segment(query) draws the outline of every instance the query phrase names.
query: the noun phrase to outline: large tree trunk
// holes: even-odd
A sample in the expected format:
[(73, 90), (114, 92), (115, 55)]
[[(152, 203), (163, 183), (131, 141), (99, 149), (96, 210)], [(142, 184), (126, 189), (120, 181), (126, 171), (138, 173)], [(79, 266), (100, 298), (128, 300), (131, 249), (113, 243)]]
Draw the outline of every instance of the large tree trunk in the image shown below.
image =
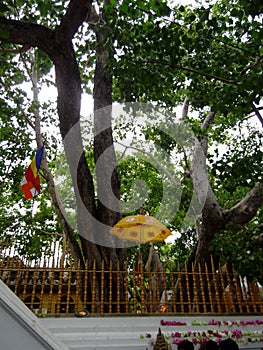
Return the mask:
[[(94, 101), (94, 129), (95, 133), (94, 140), (94, 156), (96, 167), (97, 191), (97, 213), (96, 217), (98, 221), (97, 228), (99, 234), (103, 236), (103, 241), (99, 247), (101, 253), (101, 257), (104, 261), (106, 270), (111, 268), (116, 271), (119, 265), (122, 269), (123, 261), (123, 254), (121, 249), (117, 249), (120, 245), (119, 241), (116, 237), (109, 234), (110, 228), (121, 218), (119, 202), (120, 198), (120, 179), (117, 167), (116, 155), (114, 148), (112, 130), (112, 76), (107, 68), (110, 58), (109, 48), (104, 47), (107, 39), (107, 47), (109, 44), (110, 33), (108, 27), (99, 25), (99, 26), (91, 25), (97, 37), (96, 64), (94, 78), (94, 89), (93, 93)], [(102, 20), (104, 24), (108, 22), (103, 9), (96, 20), (98, 24)], [(117, 277), (114, 273), (112, 283), (113, 287), (117, 287)], [(100, 277), (98, 273), (97, 278), (98, 292), (100, 289)], [(109, 295), (105, 289), (104, 299), (108, 301)], [(117, 293), (113, 289), (112, 297), (116, 299)], [(119, 283), (124, 284), (124, 276)], [(105, 281), (106, 285), (109, 282)]]

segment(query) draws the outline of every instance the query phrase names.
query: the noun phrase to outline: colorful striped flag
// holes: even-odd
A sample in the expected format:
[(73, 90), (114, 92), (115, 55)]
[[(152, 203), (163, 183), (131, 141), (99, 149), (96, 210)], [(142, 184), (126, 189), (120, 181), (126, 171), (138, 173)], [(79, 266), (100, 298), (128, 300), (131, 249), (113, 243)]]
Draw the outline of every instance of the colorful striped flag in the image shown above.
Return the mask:
[(32, 198), (36, 195), (40, 193), (40, 182), (39, 171), (41, 163), (44, 147), (43, 145), (37, 152), (28, 168), (26, 170), (23, 178), (21, 184), (22, 190), (25, 196), (26, 200)]

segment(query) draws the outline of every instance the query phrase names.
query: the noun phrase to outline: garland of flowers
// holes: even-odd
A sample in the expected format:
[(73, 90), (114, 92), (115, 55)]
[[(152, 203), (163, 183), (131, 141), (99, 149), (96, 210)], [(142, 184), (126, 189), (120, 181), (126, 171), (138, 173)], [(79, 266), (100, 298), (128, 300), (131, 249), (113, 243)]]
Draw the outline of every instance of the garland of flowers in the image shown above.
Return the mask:
[[(208, 322), (208, 323), (204, 321), (192, 321), (192, 325), (213, 325), (222, 326), (220, 325), (230, 326), (230, 327), (234, 325), (240, 326), (255, 325), (263, 325), (263, 320), (251, 320), (247, 321), (243, 320), (237, 321), (217, 321), (213, 319)], [(166, 322), (162, 320), (161, 322)]]
[[(251, 342), (263, 342), (263, 331), (241, 331), (240, 329), (224, 330), (210, 329), (206, 331), (196, 331), (174, 332), (165, 334), (165, 339), (171, 339), (172, 344), (178, 344), (187, 338), (192, 341), (193, 344), (203, 343), (209, 340), (213, 340), (219, 343), (225, 338), (231, 338), (238, 342), (248, 343)], [(202, 321), (193, 321), (190, 323), (194, 326), (226, 326), (230, 327), (235, 326), (254, 326), (263, 325), (263, 320), (251, 320), (247, 321), (243, 320), (237, 321), (218, 321), (213, 319), (208, 322)], [(187, 322), (177, 321), (169, 321), (161, 320), (160, 322), (161, 326), (187, 326)], [(141, 338), (150, 338), (152, 337), (150, 333), (146, 333), (146, 336), (141, 335)]]
[[(229, 326), (238, 325), (236, 326), (259, 325), (263, 325), (263, 320), (252, 320), (244, 321), (246, 320), (234, 321), (217, 321), (213, 319), (208, 322), (204, 321), (195, 321), (195, 320), (190, 323), (193, 325), (203, 325), (201, 326), (214, 325), (220, 326), (222, 325)], [(186, 326), (187, 324), (186, 322), (176, 321), (169, 321), (161, 320), (160, 322), (162, 326)]]
[(213, 340), (219, 343), (225, 338), (229, 338), (233, 339), (238, 342), (248, 343), (251, 342), (263, 342), (263, 331), (259, 331), (243, 332), (237, 329), (230, 331), (224, 330), (220, 332), (216, 330), (211, 330), (199, 332), (192, 331), (182, 332), (174, 332), (167, 336), (168, 338), (172, 338), (172, 344), (178, 344), (186, 338), (192, 338), (188, 340), (191, 340), (194, 344), (206, 342), (209, 340)]

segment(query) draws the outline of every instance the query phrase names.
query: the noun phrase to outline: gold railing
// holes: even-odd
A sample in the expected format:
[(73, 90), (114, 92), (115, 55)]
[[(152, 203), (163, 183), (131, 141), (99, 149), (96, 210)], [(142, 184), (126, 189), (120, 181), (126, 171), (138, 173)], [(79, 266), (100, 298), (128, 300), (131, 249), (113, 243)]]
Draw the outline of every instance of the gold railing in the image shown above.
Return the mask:
[(212, 271), (198, 269), (193, 268), (189, 271), (179, 268), (175, 271), (171, 268), (165, 271), (153, 270), (143, 271), (141, 267), (134, 263), (131, 269), (126, 264), (121, 269), (118, 263), (114, 269), (112, 262), (107, 269), (102, 261), (100, 269), (95, 263), (87, 261), (85, 269), (56, 261), (28, 262), (15, 257), (3, 256), (0, 260), (0, 277), (11, 290), (32, 310), (38, 315), (79, 315), (79, 311), (83, 309), (93, 314), (105, 315), (136, 314), (157, 314), (166, 313), (191, 314), (195, 313), (206, 314), (240, 314), (244, 313), (257, 314), (263, 313), (263, 306), (262, 289), (256, 281), (250, 282), (232, 273), (232, 268), (227, 268), (215, 270), (212, 263)]

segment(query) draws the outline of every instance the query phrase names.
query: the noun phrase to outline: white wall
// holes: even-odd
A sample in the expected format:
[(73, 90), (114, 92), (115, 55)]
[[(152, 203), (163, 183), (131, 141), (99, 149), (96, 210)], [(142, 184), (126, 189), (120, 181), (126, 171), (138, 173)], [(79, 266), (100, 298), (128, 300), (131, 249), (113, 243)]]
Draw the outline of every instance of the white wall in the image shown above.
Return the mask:
[(68, 348), (51, 334), (43, 325), (41, 325), (38, 319), (21, 301), (0, 279), (0, 350), (12, 350), (16, 349), (23, 350), (68, 350)]

